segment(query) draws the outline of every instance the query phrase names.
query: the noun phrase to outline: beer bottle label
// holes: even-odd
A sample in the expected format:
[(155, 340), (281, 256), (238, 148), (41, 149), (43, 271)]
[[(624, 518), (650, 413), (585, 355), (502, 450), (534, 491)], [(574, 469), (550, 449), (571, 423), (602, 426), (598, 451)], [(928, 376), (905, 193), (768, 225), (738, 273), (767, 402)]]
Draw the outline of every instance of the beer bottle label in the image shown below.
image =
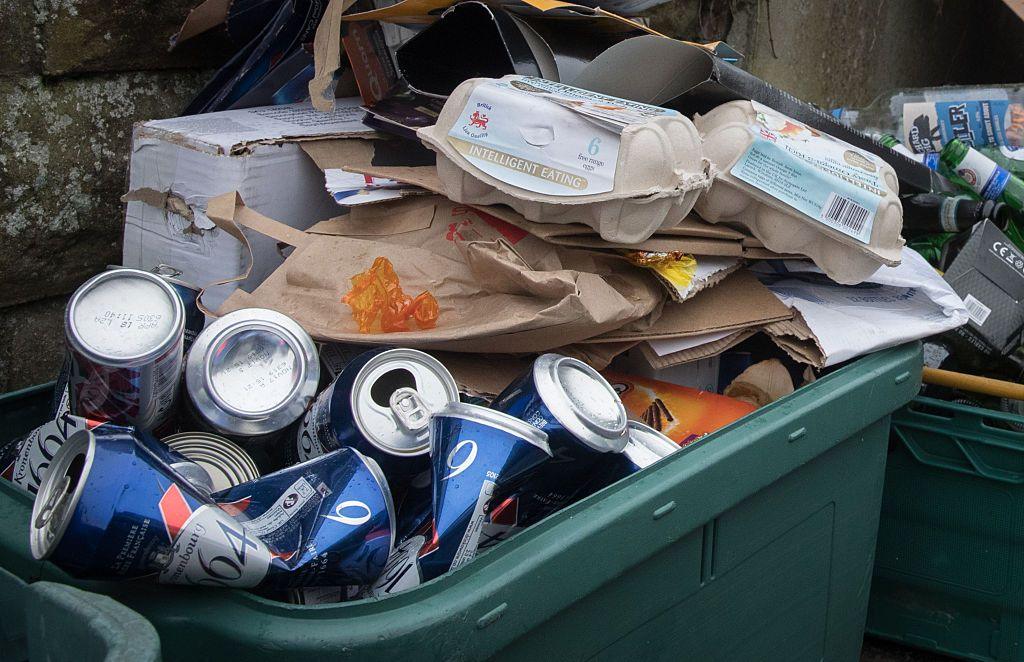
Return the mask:
[(957, 174), (980, 196), (985, 199), (997, 200), (1002, 193), (1010, 179), (1010, 173), (976, 150), (970, 149), (956, 169)]

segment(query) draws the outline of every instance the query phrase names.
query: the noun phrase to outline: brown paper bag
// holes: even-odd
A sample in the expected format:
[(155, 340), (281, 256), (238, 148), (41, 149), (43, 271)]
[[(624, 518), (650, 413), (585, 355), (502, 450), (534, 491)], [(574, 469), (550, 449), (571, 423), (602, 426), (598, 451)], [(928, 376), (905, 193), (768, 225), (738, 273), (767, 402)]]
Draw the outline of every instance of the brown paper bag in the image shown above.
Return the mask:
[[(580, 341), (620, 327), (654, 312), (665, 300), (659, 285), (647, 274), (613, 255), (559, 248), (536, 256), (532, 265), (507, 238), (455, 241), (457, 253), (436, 248), (437, 233), (432, 223), (417, 240), (413, 231), (370, 237), (355, 237), (301, 232), (271, 220), (244, 206), (237, 194), (225, 194), (209, 201), (207, 216), (232, 235), (245, 239), (238, 227), (249, 227), (297, 248), (252, 294), (237, 290), (223, 305), (221, 313), (248, 307), (271, 308), (292, 317), (317, 339), (370, 344), (390, 343), (411, 347), (469, 352), (539, 352)], [(379, 255), (392, 261), (404, 290), (413, 296), (428, 289), (440, 303), (440, 318), (435, 329), (382, 334), (359, 334), (349, 308), (340, 300), (350, 287), (350, 277), (367, 269)]]

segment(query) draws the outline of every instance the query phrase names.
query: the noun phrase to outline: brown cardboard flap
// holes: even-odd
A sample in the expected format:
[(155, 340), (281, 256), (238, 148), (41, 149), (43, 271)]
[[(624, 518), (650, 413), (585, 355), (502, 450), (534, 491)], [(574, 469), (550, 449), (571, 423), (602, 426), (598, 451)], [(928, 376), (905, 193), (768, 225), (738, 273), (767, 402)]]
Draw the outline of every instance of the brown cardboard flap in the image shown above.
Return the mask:
[(617, 342), (677, 338), (761, 326), (773, 322), (791, 319), (793, 313), (752, 274), (744, 269), (730, 275), (716, 285), (683, 302), (670, 302), (664, 306), (661, 316), (653, 324), (645, 325), (646, 319), (591, 339), (587, 342)]
[(190, 11), (180, 29), (172, 39), (172, 48), (187, 40), (225, 23), (227, 18), (231, 0), (206, 0)]
[(819, 368), (824, 367), (826, 358), (815, 336), (798, 311), (794, 310), (794, 317), (790, 320), (777, 322), (766, 326), (765, 331), (779, 347), (788, 353), (794, 360)]
[(355, 0), (330, 0), (314, 36), (314, 78), (307, 84), (312, 104), (318, 111), (327, 112), (334, 108), (335, 74), (340, 66), (342, 50), (341, 35), (342, 14), (354, 4)]
[(752, 327), (739, 330), (721, 339), (677, 352), (660, 356), (645, 342), (640, 344), (639, 348), (642, 355), (653, 369), (663, 369), (715, 356), (722, 353), (735, 346), (759, 332), (764, 327)]

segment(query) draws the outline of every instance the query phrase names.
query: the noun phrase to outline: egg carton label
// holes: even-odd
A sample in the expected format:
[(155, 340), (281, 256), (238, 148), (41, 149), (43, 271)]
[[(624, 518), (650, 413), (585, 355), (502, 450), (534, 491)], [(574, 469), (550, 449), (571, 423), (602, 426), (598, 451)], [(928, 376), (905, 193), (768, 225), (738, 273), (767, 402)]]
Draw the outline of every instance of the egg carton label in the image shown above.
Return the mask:
[(877, 157), (780, 114), (765, 106), (752, 101), (757, 119), (748, 127), (755, 138), (730, 171), (733, 176), (793, 208), (814, 220), (865, 244), (870, 242), (874, 218), (887, 189), (881, 175), (881, 162)]
[(573, 197), (607, 192), (613, 190), (622, 129), (632, 124), (643, 123), (654, 117), (679, 115), (674, 111), (597, 94), (538, 78), (515, 76), (480, 85), (473, 91), (458, 120), (449, 132), (448, 141), (460, 154), (481, 171), (516, 187), (542, 194)]

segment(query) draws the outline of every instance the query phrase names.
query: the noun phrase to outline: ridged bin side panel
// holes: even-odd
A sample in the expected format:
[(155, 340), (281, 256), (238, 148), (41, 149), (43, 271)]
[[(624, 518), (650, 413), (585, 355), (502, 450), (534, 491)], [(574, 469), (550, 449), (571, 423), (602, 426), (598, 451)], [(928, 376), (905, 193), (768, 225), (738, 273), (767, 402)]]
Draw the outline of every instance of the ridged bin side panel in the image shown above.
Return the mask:
[(868, 624), (869, 633), (966, 659), (1024, 662), (1024, 433), (1001, 428), (1000, 423), (1024, 424), (1022, 417), (920, 397), (894, 415)]

